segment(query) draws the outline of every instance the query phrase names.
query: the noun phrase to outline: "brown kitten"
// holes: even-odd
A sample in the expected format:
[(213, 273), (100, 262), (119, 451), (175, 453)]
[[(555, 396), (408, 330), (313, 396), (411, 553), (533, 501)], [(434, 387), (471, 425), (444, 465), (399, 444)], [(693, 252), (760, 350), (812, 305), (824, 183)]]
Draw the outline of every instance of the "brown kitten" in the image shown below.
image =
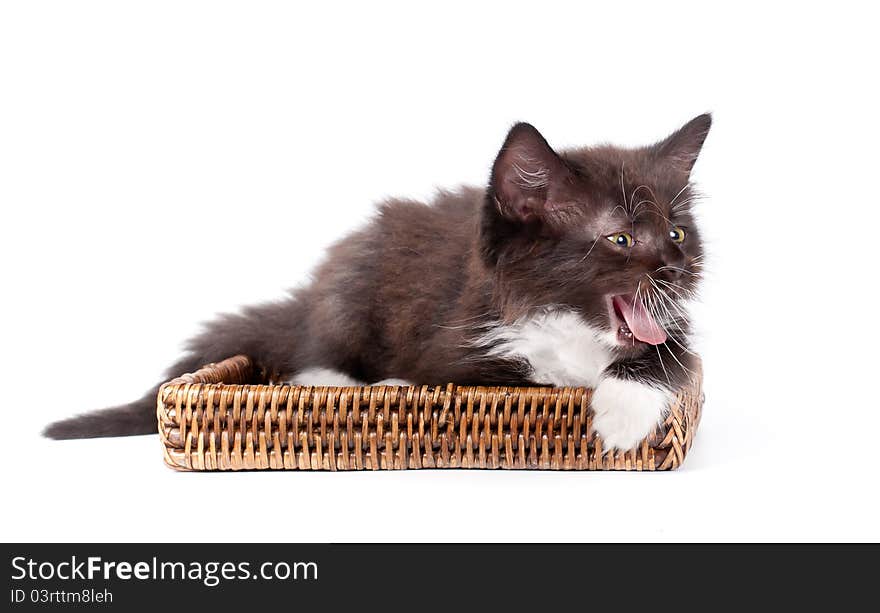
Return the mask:
[[(535, 128), (523, 122), (512, 127), (495, 161), (487, 188), (441, 192), (430, 205), (410, 200), (391, 200), (381, 205), (374, 221), (335, 245), (316, 272), (314, 283), (280, 301), (251, 307), (212, 322), (187, 344), (187, 355), (168, 370), (169, 378), (236, 354), (247, 354), (269, 373), (302, 384), (350, 384), (392, 379), (421, 383), (582, 385), (594, 387), (595, 428), (609, 447), (628, 449), (642, 439), (665, 414), (670, 392), (687, 379), (691, 368), (685, 299), (693, 295), (701, 275), (702, 250), (699, 232), (689, 208), (696, 195), (688, 177), (712, 123), (709, 115), (701, 115), (656, 145), (632, 149), (602, 146), (555, 152)], [(155, 433), (155, 388), (133, 403), (53, 423), (44, 434), (58, 439)]]

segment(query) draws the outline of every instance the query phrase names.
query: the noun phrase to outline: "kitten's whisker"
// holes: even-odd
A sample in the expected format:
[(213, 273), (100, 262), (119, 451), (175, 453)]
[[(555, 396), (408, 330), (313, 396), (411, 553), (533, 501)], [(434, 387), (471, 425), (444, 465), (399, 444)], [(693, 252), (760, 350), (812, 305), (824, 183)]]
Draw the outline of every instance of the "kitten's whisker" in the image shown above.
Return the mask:
[(637, 218), (637, 213), (638, 209), (642, 204), (646, 203), (653, 204), (659, 211), (659, 205), (655, 202), (651, 200), (640, 200), (635, 206), (631, 214), (635, 220), (636, 216)]
[(692, 376), (697, 375), (694, 371), (686, 367), (678, 358), (672, 350), (668, 345), (664, 344), (664, 345), (669, 353), (682, 369), (687, 373), (691, 374), (690, 380), (693, 381)]
[[(679, 312), (682, 321), (688, 322), (689, 318), (687, 314), (681, 311), (676, 302), (671, 299), (655, 285), (655, 289), (657, 290), (658, 306), (664, 310), (666, 315), (663, 319), (676, 327), (681, 334), (683, 339), (686, 339), (688, 335), (678, 322), (678, 317), (674, 316), (667, 306), (663, 301), (664, 300)], [(684, 351), (692, 355), (697, 355), (686, 347), (671, 334), (667, 336), (671, 340)], [(655, 282), (651, 279), (652, 284)]]
[(670, 341), (671, 340), (684, 352), (695, 357), (699, 357), (697, 354), (677, 340), (672, 334), (668, 337)]
[(690, 293), (690, 290), (688, 290), (678, 283), (661, 279), (655, 279), (655, 283), (660, 283), (669, 287), (681, 290), (686, 293)]
[(673, 222), (661, 212), (660, 208), (657, 204), (652, 202), (657, 210), (653, 211), (649, 210), (648, 212), (652, 212), (653, 213), (667, 222), (670, 226), (674, 226)]
[(658, 268), (653, 272), (660, 272), (664, 270), (671, 270), (679, 272), (683, 274), (688, 274), (694, 276), (700, 276), (696, 273), (680, 267), (670, 266), (662, 266)]
[[(690, 315), (684, 307), (679, 305), (677, 301), (666, 295), (668, 305), (675, 309), (677, 315), (673, 318), (679, 319), (687, 324), (690, 320)], [(672, 314), (670, 311), (670, 317)]]
[(663, 362), (662, 356), (659, 349), (659, 346), (655, 345), (655, 349), (657, 353), (658, 357), (660, 361), (661, 367), (666, 378), (668, 384), (671, 389), (672, 384), (665, 366)]
[(592, 252), (598, 242), (603, 236), (604, 232), (603, 230), (603, 233), (600, 233), (593, 242), (590, 248), (585, 255), (580, 261), (580, 263), (582, 263), (586, 261), (589, 256)]
[(678, 203), (670, 209), (671, 212), (676, 213), (683, 209), (687, 207), (693, 202), (697, 200), (697, 198), (689, 198)]
[(694, 297), (693, 293), (678, 285), (673, 284), (659, 279), (655, 281), (663, 285), (672, 291), (682, 300), (686, 300)]
[[(606, 226), (596, 237), (587, 253), (580, 261), (581, 264), (586, 260), (601, 238), (605, 237), (608, 230)], [(617, 209), (621, 209), (626, 215), (626, 209), (621, 205), (617, 205), (611, 210), (610, 216), (613, 216)]]
[[(668, 326), (668, 338), (674, 342), (685, 351), (691, 353), (690, 351), (675, 338), (674, 331), (670, 328), (674, 326), (684, 339), (688, 336), (686, 332), (679, 323), (679, 317), (675, 316), (663, 302), (663, 298), (658, 295), (656, 302), (655, 309), (657, 318), (662, 320)], [(681, 321), (687, 322), (687, 318), (682, 316)], [(663, 312), (661, 314), (661, 308)]]
[(629, 203), (632, 209), (632, 202), (634, 199), (636, 194), (639, 190), (643, 188), (647, 190), (650, 194), (650, 195), (654, 202), (658, 199), (652, 189), (648, 185), (642, 184), (633, 190)]
[[(661, 300), (661, 304), (669, 317), (677, 324), (676, 319), (666, 305), (667, 303), (674, 307), (683, 321), (687, 322), (689, 318), (688, 314), (680, 308), (676, 302), (661, 289), (653, 278), (649, 278), (651, 282), (658, 294)], [(679, 325), (679, 330), (683, 332)]]
[(680, 191), (674, 196), (670, 202), (669, 206), (672, 207), (675, 203), (678, 197), (691, 185), (687, 181)]
[(701, 200), (702, 196), (697, 193), (693, 193), (688, 197), (672, 206), (671, 210), (676, 211), (694, 202)]

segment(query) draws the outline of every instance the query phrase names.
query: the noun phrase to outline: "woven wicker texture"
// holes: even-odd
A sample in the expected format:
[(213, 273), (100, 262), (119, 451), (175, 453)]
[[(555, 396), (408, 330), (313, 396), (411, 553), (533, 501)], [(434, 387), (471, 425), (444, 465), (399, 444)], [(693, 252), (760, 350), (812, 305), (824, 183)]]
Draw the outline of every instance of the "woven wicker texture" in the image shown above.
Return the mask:
[(702, 408), (701, 375), (687, 388), (679, 392), (664, 423), (634, 450), (603, 454), (602, 441), (592, 432), (589, 388), (423, 386), (320, 387), (273, 385), (246, 356), (236, 356), (170, 381), (160, 388), (157, 411), (158, 426), (167, 465), (179, 470), (240, 470), (244, 469), (359, 470), (439, 468), (487, 468), (577, 470), (670, 470), (680, 466), (691, 446)]

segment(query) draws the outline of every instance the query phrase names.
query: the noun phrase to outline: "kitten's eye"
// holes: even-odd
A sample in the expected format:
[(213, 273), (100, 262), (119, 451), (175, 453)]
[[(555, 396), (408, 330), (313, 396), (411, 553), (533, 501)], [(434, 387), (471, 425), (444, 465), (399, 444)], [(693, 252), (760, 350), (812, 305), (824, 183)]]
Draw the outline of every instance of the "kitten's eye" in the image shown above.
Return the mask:
[(626, 247), (632, 247), (635, 242), (631, 234), (625, 232), (621, 232), (606, 236), (606, 239), (615, 244), (619, 246)]
[(670, 239), (674, 242), (679, 244), (683, 242), (685, 238), (685, 232), (683, 228), (675, 227), (670, 230), (669, 235)]

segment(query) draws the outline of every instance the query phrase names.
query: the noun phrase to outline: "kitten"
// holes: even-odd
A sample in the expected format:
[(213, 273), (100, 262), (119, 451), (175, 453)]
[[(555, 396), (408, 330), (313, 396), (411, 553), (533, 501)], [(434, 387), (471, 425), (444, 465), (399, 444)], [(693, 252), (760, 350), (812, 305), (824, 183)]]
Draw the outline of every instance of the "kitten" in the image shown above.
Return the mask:
[[(687, 381), (692, 365), (685, 300), (693, 295), (701, 275), (702, 250), (699, 231), (690, 210), (696, 195), (689, 175), (711, 125), (709, 114), (697, 117), (665, 139), (651, 146), (626, 150), (608, 145), (555, 152), (535, 128), (523, 122), (513, 126), (496, 158), (487, 187), (440, 192), (431, 205), (409, 200), (387, 200), (372, 223), (333, 246), (311, 284), (280, 301), (251, 307), (212, 322), (187, 344), (187, 354), (168, 371), (169, 378), (236, 354), (247, 354), (275, 378), (308, 385), (349, 385), (392, 379), (397, 383), (593, 386), (594, 427), (609, 449), (631, 449), (664, 417), (673, 390)], [(44, 434), (57, 439), (144, 434), (156, 432), (155, 403), (158, 385), (137, 402), (53, 423)]]

